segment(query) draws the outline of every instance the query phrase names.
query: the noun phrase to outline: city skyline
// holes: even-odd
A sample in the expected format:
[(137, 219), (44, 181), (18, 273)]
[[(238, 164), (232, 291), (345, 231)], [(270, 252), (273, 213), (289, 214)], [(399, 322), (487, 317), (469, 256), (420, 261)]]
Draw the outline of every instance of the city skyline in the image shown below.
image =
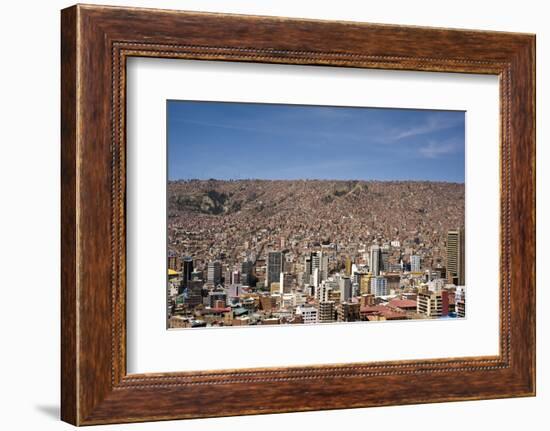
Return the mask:
[(168, 180), (203, 179), (251, 179), (284, 180), (299, 179), (405, 181), (435, 181), (464, 183), (464, 162), (465, 116), (463, 111), (449, 111), (270, 104), (214, 102), (176, 101), (167, 101)]
[(210, 102), (168, 101), (167, 106), (168, 159), (167, 192), (167, 328), (223, 327), (464, 318), (466, 314), (464, 203), (465, 112), (446, 111)]

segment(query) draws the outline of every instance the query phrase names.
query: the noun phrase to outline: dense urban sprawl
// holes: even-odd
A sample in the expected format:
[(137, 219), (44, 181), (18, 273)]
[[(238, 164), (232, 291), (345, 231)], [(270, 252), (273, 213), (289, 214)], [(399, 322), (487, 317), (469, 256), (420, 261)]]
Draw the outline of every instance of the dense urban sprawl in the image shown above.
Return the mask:
[(464, 183), (398, 181), (260, 180), (182, 180), (168, 182), (168, 328), (285, 324), (294, 324), (465, 317), (464, 225)]

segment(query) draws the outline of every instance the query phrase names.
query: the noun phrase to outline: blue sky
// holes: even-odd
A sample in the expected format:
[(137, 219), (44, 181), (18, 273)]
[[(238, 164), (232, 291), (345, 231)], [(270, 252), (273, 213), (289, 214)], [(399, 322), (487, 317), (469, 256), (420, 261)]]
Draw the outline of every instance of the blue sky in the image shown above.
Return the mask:
[(167, 101), (168, 158), (168, 179), (297, 179), (420, 180), (464, 182), (465, 158), (465, 113), (460, 111), (413, 110), (290, 105), (175, 101)]

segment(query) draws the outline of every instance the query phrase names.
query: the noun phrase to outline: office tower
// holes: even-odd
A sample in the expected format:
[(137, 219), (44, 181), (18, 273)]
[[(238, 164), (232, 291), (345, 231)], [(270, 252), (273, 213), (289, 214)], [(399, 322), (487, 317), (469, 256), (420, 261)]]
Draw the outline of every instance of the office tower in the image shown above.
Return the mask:
[(168, 269), (172, 269), (172, 270), (176, 271), (179, 269), (178, 266), (177, 255), (173, 252), (168, 252), (167, 261), (167, 265)]
[(186, 295), (185, 299), (185, 303), (188, 308), (193, 308), (201, 304), (203, 299), (203, 281), (189, 281), (188, 286), (185, 293)]
[(416, 255), (411, 255), (410, 259), (411, 263), (411, 272), (420, 272), (421, 270), (421, 260), (420, 256)]
[(312, 253), (311, 254), (311, 270), (313, 274), (314, 269), (319, 269), (320, 267), (320, 252), (314, 252)]
[(230, 283), (233, 284), (237, 284), (241, 283), (241, 274), (239, 270), (235, 270), (231, 272), (231, 278)]
[(320, 270), (321, 280), (326, 280), (328, 277), (328, 255), (324, 253), (320, 252)]
[(373, 245), (370, 249), (370, 256), (369, 263), (370, 271), (374, 276), (378, 276), (380, 273), (380, 268), (382, 257), (381, 248), (377, 245)]
[(318, 251), (320, 252), (315, 252), (311, 253), (311, 261), (312, 275), (316, 269), (318, 269), (318, 282), (325, 281), (328, 277), (328, 256), (322, 252)]
[(424, 314), (425, 316), (434, 318), (448, 315), (448, 308), (449, 302), (448, 293), (445, 289), (440, 292), (433, 292), (429, 291), (424, 293), (419, 293), (417, 297), (417, 313)]
[(240, 282), (244, 285), (251, 286), (252, 284), (253, 264), (251, 261), (247, 260), (241, 263), (241, 267), (240, 271), (241, 273), (241, 277)]
[(320, 273), (319, 268), (314, 268), (311, 277), (311, 282), (314, 287), (318, 287), (320, 283)]
[(350, 257), (348, 256), (346, 256), (345, 261), (345, 275), (349, 277), (351, 276), (352, 271), (352, 262)]
[(305, 257), (304, 262), (304, 283), (306, 284), (310, 284), (312, 283), (311, 279), (312, 271), (312, 259), (311, 255)]
[(318, 305), (318, 319), (319, 323), (327, 323), (334, 322), (335, 318), (335, 305), (334, 301), (321, 301)]
[(215, 262), (210, 262), (208, 263), (207, 274), (207, 279), (209, 283), (214, 285), (215, 286), (216, 286), (221, 283), (221, 273), (222, 275), (221, 263), (217, 261), (213, 261)]
[(315, 298), (317, 302), (328, 301), (331, 293), (334, 287), (330, 284), (325, 282), (315, 288)]
[(388, 295), (387, 280), (385, 277), (381, 276), (376, 276), (371, 279), (371, 293), (375, 295), (376, 296), (386, 296)]
[(380, 256), (380, 271), (386, 271), (386, 273), (389, 269), (389, 265), (390, 249), (389, 245), (385, 245), (381, 247)]
[(223, 280), (222, 278), (223, 283), (225, 286), (229, 286), (231, 284), (232, 276), (232, 272), (228, 267), (227, 270), (223, 272)]
[(447, 276), (450, 281), (457, 285), (461, 286), (465, 285), (465, 234), (463, 226), (462, 228), (448, 231), (447, 238)]
[(182, 259), (182, 285), (185, 289), (187, 287), (188, 283), (192, 278), (193, 269), (193, 261), (192, 257), (188, 256), (184, 256)]
[(281, 272), (280, 275), (280, 279), (279, 283), (280, 293), (281, 295), (291, 293), (292, 281), (292, 274), (283, 272)]
[(340, 302), (345, 302), (349, 301), (352, 297), (352, 286), (351, 279), (348, 277), (343, 277), (339, 279), (340, 297)]
[(271, 283), (275, 282), (279, 282), (281, 272), (283, 272), (283, 264), (284, 266), (283, 257), (283, 252), (269, 252), (268, 255), (267, 269), (266, 280), (266, 287), (270, 287)]
[(359, 281), (360, 289), (361, 294), (367, 294), (371, 292), (370, 287), (372, 275), (367, 273), (362, 273), (361, 272)]

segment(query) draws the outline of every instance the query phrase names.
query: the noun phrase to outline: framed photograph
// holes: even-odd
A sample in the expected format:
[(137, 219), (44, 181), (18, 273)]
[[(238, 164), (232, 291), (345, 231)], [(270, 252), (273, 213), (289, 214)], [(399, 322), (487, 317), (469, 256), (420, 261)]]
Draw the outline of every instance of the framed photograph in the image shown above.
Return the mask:
[(527, 396), (535, 395), (535, 35), (523, 34), (81, 5), (62, 10), (62, 364), (61, 419), (76, 425), (84, 425)]

